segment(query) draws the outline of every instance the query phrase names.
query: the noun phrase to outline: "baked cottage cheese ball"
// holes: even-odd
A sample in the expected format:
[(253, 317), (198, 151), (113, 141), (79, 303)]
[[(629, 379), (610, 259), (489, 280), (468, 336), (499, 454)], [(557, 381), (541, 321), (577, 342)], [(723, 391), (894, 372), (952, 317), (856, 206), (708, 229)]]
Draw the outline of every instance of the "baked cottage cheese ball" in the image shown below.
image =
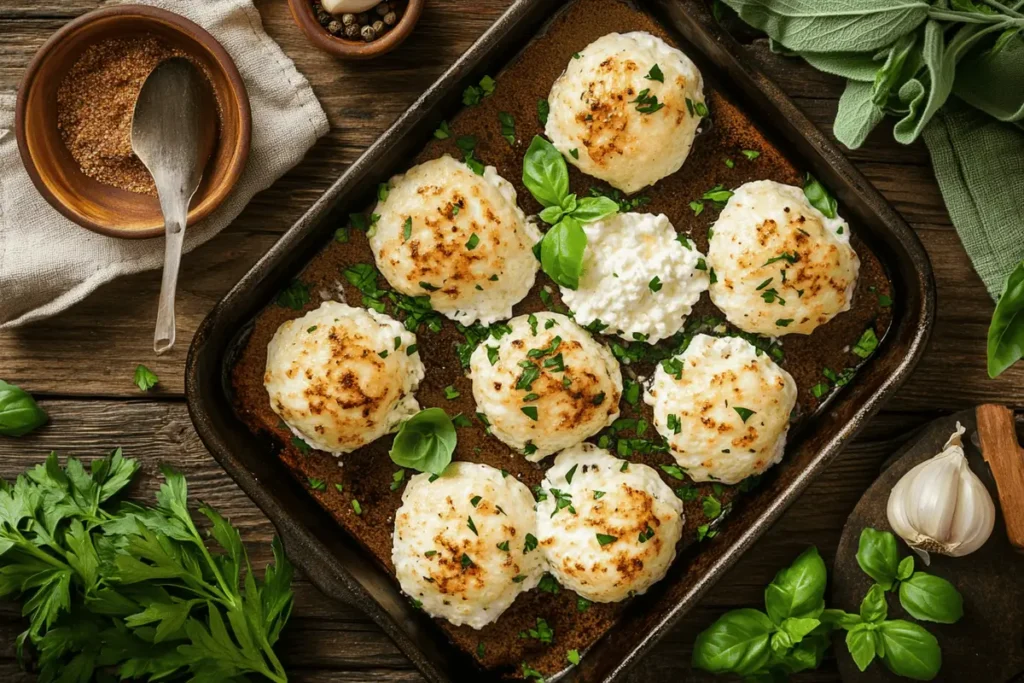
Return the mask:
[(487, 166), (482, 176), (476, 174), (465, 164), (447, 155), (418, 165), (390, 180), (387, 196), (376, 205), (376, 229), (369, 241), (378, 268), (393, 288), (410, 296), (429, 296), (433, 309), (467, 326), (477, 321), (485, 325), (512, 316), (512, 306), (526, 296), (533, 284), (540, 265), (531, 250), (542, 235), (518, 206), (514, 187), (500, 176), (494, 167)]
[(577, 323), (586, 326), (598, 319), (607, 326), (609, 330), (628, 340), (643, 340), (653, 344), (678, 332), (702, 293), (709, 287), (709, 276), (701, 254), (685, 236), (679, 237), (666, 215), (635, 213), (616, 213), (605, 219), (582, 225), (588, 239), (582, 276), (577, 290), (561, 289), (562, 299), (574, 313)]
[(550, 571), (560, 583), (586, 599), (597, 602), (616, 602), (643, 592), (664, 577), (676, 555), (676, 545), (682, 534), (684, 519), (682, 502), (651, 467), (614, 458), (605, 450), (585, 442), (559, 453), (541, 485), (546, 497), (537, 504), (537, 537)]
[(689, 154), (701, 120), (700, 110), (704, 110), (703, 80), (697, 68), (684, 53), (647, 32), (610, 33), (591, 43), (573, 58), (553, 85), (548, 98), (550, 109), (545, 131), (547, 136), (568, 161), (587, 174), (601, 179), (625, 193), (633, 193), (679, 170)]
[(735, 337), (718, 338), (699, 333), (682, 354), (657, 366), (651, 386), (645, 394), (645, 402), (653, 406), (654, 423), (659, 433), (665, 438), (676, 461), (695, 482), (714, 481), (733, 485), (750, 476), (760, 474), (782, 459), (792, 410), (796, 404), (797, 388), (792, 376), (745, 340)]
[(766, 180), (747, 183), (736, 189), (714, 225), (707, 260), (718, 281), (709, 287), (712, 301), (734, 325), (747, 332), (776, 336), (787, 334), (808, 334), (840, 313), (850, 309), (860, 265), (859, 258), (851, 246), (849, 225), (840, 217), (830, 219), (810, 204), (801, 188)]
[(492, 434), (511, 447), (520, 451), (531, 461), (540, 461), (546, 456), (580, 442), (612, 423), (618, 416), (622, 385), (619, 363), (608, 349), (593, 339), (589, 333), (564, 315), (546, 312), (514, 317), (508, 324), (511, 331), (499, 340), (487, 339), (472, 354), (470, 364), (474, 398), (478, 409), (488, 420)]
[(536, 548), (536, 519), (533, 496), (526, 485), (488, 465), (453, 461), (441, 476), (432, 481), (429, 474), (415, 475), (407, 485), (395, 517), (392, 557), (397, 577), (404, 592), (420, 603), (428, 614), (477, 629), (495, 621), (514, 601), (519, 594), (536, 586), (544, 572), (542, 555)]
[(353, 451), (396, 429), (399, 423), (420, 410), (414, 393), (424, 376), (424, 367), (418, 354), (409, 355), (406, 350), (416, 343), (416, 336), (386, 314), (329, 301), (299, 318), (287, 321), (280, 326), (269, 343), (264, 381), (272, 409), (296, 435), (313, 448), (337, 455)]

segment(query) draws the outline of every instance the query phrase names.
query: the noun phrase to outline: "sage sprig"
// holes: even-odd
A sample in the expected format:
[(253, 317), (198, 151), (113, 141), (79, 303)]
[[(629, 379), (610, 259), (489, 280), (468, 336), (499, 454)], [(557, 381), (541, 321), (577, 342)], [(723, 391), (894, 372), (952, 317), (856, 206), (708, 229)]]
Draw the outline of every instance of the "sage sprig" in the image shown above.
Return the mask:
[(1021, 0), (953, 0), (938, 2), (927, 0), (859, 0), (855, 4), (844, 0), (721, 0), (747, 22), (768, 34), (775, 49), (802, 57), (818, 69), (849, 79), (840, 103), (834, 127), (835, 137), (852, 149), (860, 146), (870, 132), (887, 114), (899, 117), (894, 127), (894, 138), (907, 145), (915, 139), (952, 94), (1003, 122), (1024, 120), (1024, 89), (1008, 94), (1006, 84), (1014, 82), (1015, 60), (1007, 56), (1022, 48), (1020, 35), (1024, 28)]
[(544, 208), (538, 216), (542, 221), (552, 226), (545, 235), (540, 246), (540, 257), (543, 271), (560, 286), (575, 290), (582, 274), (584, 253), (587, 245), (587, 238), (581, 224), (599, 220), (618, 211), (619, 205), (609, 197), (593, 196), (579, 198), (569, 191), (569, 179), (567, 165), (563, 156), (549, 141), (540, 136), (535, 136), (524, 158), (523, 167), (523, 182), (532, 195)]

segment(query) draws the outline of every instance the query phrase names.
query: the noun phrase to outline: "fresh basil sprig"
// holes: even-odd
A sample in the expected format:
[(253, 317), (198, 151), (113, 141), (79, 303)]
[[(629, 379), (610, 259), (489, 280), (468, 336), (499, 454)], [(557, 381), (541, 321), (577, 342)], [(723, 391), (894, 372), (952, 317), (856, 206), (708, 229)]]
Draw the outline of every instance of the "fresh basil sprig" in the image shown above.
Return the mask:
[(1024, 261), (1021, 261), (1009, 276), (1005, 284), (1004, 289), (993, 314), (988, 332), (987, 345), (987, 370), (991, 378), (997, 377), (1024, 356)]
[(552, 226), (543, 238), (540, 251), (541, 263), (544, 272), (561, 286), (575, 290), (578, 286), (583, 267), (583, 258), (588, 239), (580, 224), (599, 220), (618, 211), (618, 203), (606, 197), (578, 197), (569, 192), (569, 179), (566, 161), (560, 152), (547, 140), (540, 136), (534, 136), (523, 161), (523, 182), (532, 195), (544, 208), (539, 215), (540, 219)]
[(824, 609), (824, 594), (827, 572), (823, 561), (815, 548), (811, 547), (799, 556), (791, 566), (780, 571), (765, 591), (766, 613), (753, 609), (741, 609), (728, 612), (697, 637), (693, 653), (693, 666), (714, 673), (734, 673), (745, 676), (783, 676), (819, 666), (829, 645), (829, 633), (833, 627), (819, 619)]
[(442, 474), (451, 461), (457, 442), (457, 435), (451, 419), (441, 408), (429, 408), (421, 411), (401, 424), (389, 454), (393, 462), (398, 466), (438, 475)]
[(48, 414), (38, 406), (32, 396), (19, 387), (0, 380), (0, 435), (18, 437), (25, 435), (44, 425), (48, 420)]

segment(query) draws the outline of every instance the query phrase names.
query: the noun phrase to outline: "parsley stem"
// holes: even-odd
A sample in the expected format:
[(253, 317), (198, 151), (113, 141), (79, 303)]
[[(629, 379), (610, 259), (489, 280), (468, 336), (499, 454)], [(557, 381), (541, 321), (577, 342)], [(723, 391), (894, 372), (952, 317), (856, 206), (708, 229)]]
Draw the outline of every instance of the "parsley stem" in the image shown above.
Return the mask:
[[(41, 549), (26, 539), (18, 532), (18, 539), (15, 539), (18, 549), (31, 555), (59, 569), (70, 569), (68, 564)], [(58, 548), (54, 548), (51, 546), (47, 546), (62, 554), (65, 554)]]

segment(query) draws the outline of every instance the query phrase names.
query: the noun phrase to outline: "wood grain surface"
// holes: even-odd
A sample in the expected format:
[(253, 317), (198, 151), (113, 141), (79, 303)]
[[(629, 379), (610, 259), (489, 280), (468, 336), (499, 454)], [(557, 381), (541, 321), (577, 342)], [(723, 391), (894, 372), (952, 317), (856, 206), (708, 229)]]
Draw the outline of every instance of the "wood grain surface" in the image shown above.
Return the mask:
[[(329, 116), (332, 131), (311, 150), (304, 161), (256, 199), (226, 231), (184, 258), (178, 302), (179, 347), (160, 359), (149, 350), (160, 280), (156, 272), (127, 277), (107, 285), (67, 313), (22, 329), (0, 333), (0, 377), (42, 396), (54, 420), (37, 435), (20, 440), (0, 439), (0, 476), (12, 477), (53, 450), (92, 458), (118, 445), (145, 464), (137, 495), (152, 496), (158, 463), (167, 462), (185, 471), (196, 496), (220, 508), (239, 526), (257, 565), (265, 564), (272, 526), (213, 461), (195, 435), (181, 396), (187, 341), (207, 312), (353, 160), (508, 6), (509, 0), (430, 0), (415, 32), (397, 51), (371, 63), (342, 63), (312, 47), (291, 20), (284, 0), (256, 0), (266, 28), (309, 80)], [(985, 337), (993, 305), (950, 224), (923, 145), (902, 146), (891, 140), (891, 124), (883, 124), (851, 158), (915, 229), (932, 259), (938, 287), (938, 319), (928, 351), (910, 380), (868, 428), (744, 558), (631, 675), (630, 681), (713, 680), (689, 669), (690, 648), (696, 634), (727, 608), (762, 604), (764, 584), (808, 544), (816, 544), (830, 563), (845, 519), (886, 458), (920, 426), (936, 416), (985, 402), (1024, 406), (1024, 366), (1011, 369), (997, 380), (988, 380), (985, 370)], [(419, 681), (419, 675), (386, 636), (355, 609), (326, 601), (301, 577), (296, 581), (297, 608), (281, 643), (283, 658), (295, 681)], [(31, 56), (53, 31), (74, 17), (101, 5), (99, 0), (0, 0), (0, 92), (15, 89)], [(843, 82), (800, 63), (771, 53), (763, 40), (747, 40), (745, 49), (822, 129), (830, 132)], [(0, 680), (20, 683), (34, 680), (13, 661), (13, 637), (23, 628), (16, 605), (0, 604)], [(144, 362), (162, 378), (157, 391), (143, 395), (132, 384), (133, 368)], [(838, 681), (835, 663), (828, 660), (820, 671), (795, 677), (800, 681)]]

